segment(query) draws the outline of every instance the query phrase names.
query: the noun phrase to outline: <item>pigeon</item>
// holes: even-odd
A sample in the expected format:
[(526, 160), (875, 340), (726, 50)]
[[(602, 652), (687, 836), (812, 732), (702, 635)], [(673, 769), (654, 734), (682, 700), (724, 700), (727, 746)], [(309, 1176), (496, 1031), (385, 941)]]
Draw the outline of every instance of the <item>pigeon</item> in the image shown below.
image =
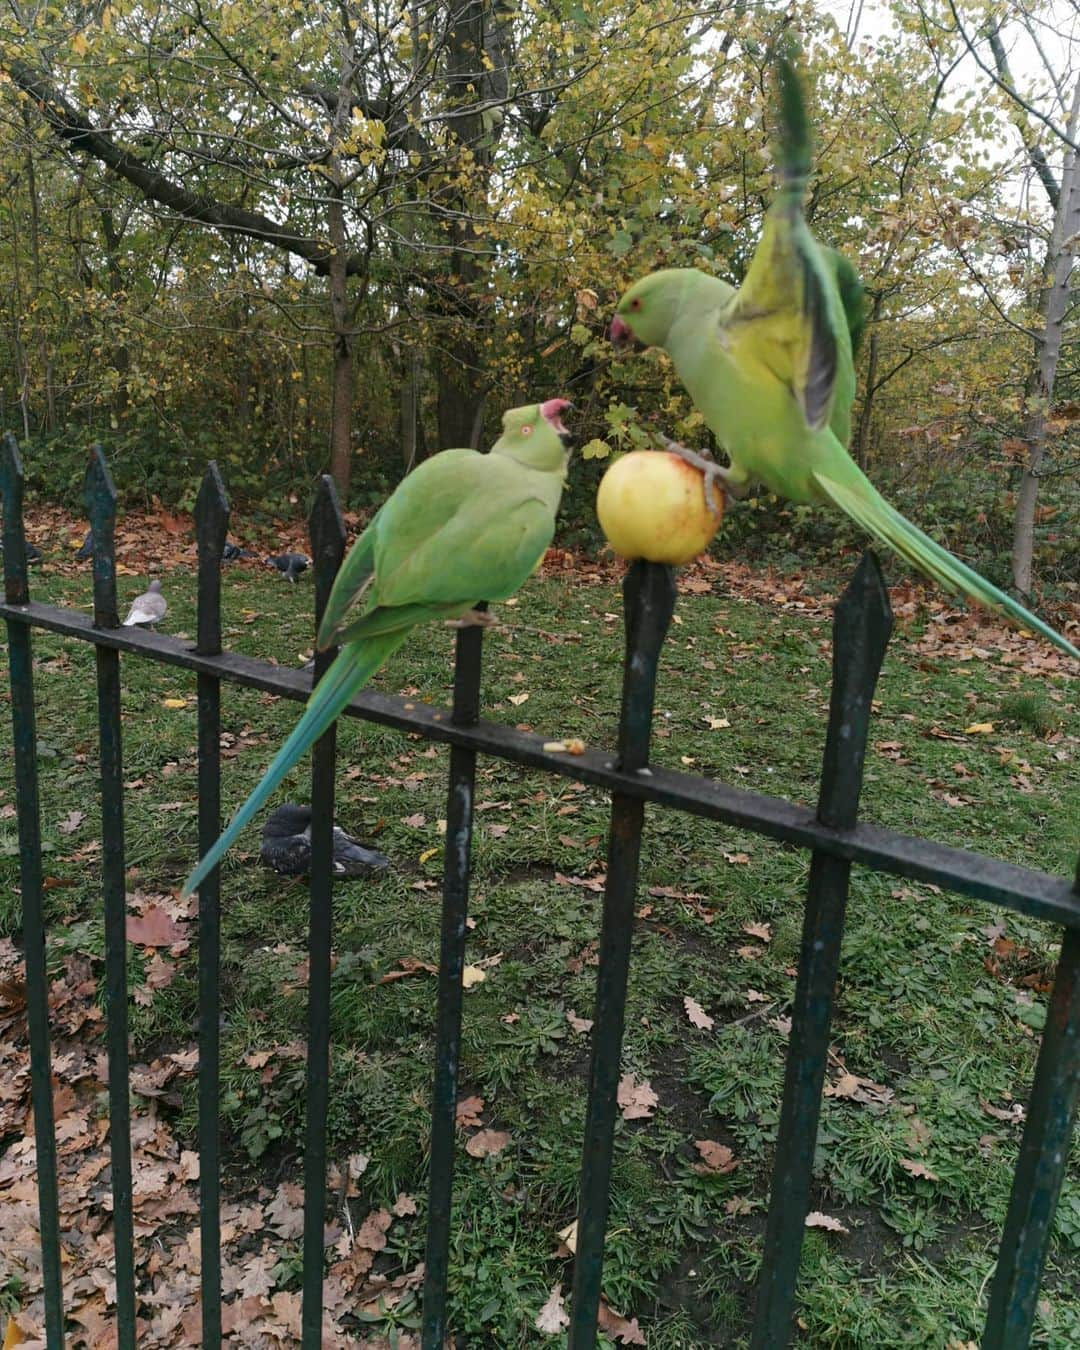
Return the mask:
[(311, 560), (303, 554), (288, 552), (281, 555), (268, 557), (264, 561), (264, 565), (276, 568), (288, 581), (295, 583), (299, 575), (305, 571), (310, 565)]
[[(38, 548), (27, 540), (25, 546), (25, 558), (27, 564), (39, 563), (43, 556)], [(0, 544), (0, 555), (2, 555), (3, 549), (2, 541)]]
[(92, 528), (87, 530), (84, 538), (82, 544), (74, 556), (74, 561), (83, 561), (92, 557), (93, 551), (93, 533)]
[[(311, 869), (311, 807), (285, 803), (272, 812), (264, 823), (259, 855), (264, 863), (282, 875), (306, 875)], [(383, 854), (362, 847), (339, 827), (333, 826), (333, 871), (335, 876), (370, 876), (388, 870), (391, 861)]]
[(127, 616), (123, 622), (123, 626), (143, 625), (157, 625), (167, 614), (167, 603), (161, 591), (161, 582), (155, 579), (150, 581), (147, 591), (134, 600)]
[(241, 558), (251, 558), (257, 556), (252, 551), (245, 549), (234, 543), (226, 541), (222, 550), (221, 561), (223, 563), (234, 561)]

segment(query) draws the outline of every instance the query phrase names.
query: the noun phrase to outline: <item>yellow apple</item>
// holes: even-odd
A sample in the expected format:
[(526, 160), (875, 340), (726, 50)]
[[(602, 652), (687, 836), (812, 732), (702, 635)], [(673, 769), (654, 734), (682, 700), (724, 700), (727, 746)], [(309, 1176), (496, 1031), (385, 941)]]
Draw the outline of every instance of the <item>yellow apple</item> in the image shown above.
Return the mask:
[(601, 527), (614, 552), (626, 560), (644, 559), (678, 566), (691, 561), (705, 550), (720, 524), (723, 512), (723, 493), (719, 488), (713, 489), (722, 509), (713, 514), (705, 502), (703, 474), (678, 456), (667, 452), (633, 451), (616, 460), (605, 473), (598, 490), (596, 508)]

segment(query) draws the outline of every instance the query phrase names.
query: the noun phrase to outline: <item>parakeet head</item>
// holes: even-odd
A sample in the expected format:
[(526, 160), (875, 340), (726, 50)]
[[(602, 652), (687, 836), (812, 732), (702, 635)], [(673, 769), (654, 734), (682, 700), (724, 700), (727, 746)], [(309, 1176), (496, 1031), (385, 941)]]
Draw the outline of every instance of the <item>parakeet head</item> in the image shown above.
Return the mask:
[(724, 282), (694, 268), (662, 269), (643, 278), (630, 287), (618, 304), (610, 328), (609, 338), (617, 348), (626, 348), (636, 341), (644, 345), (665, 347), (671, 329), (676, 320), (717, 310), (730, 296), (732, 291)]
[(556, 398), (542, 403), (507, 410), (502, 419), (502, 434), (492, 447), (492, 452), (507, 455), (528, 466), (546, 471), (555, 471), (563, 466), (570, 435), (561, 420), (561, 413), (572, 406), (567, 400)]

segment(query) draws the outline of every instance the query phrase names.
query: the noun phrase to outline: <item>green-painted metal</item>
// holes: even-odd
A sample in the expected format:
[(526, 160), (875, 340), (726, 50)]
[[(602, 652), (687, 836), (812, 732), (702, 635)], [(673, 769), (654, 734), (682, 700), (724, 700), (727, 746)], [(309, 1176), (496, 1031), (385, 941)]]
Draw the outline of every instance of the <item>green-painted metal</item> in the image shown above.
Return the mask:
[[(330, 1003), (332, 931), (333, 827), (336, 756), (336, 730), (333, 724), (312, 750), (312, 796), (309, 952), (309, 996), (304, 1185), (302, 1344), (305, 1350), (318, 1350), (322, 1343), (322, 1300), (326, 1203), (326, 1125), (329, 1089)], [(315, 626), (317, 631), (344, 553), (346, 532), (333, 481), (326, 474), (320, 478), (309, 522), (315, 582)], [(316, 654), (315, 681), (319, 680), (336, 655), (335, 649)]]
[[(447, 1294), (463, 992), (462, 980), (465, 958), (475, 786), (476, 752), (456, 745), (451, 749), (445, 842), (429, 1170), (429, 1191), (422, 1320), (422, 1350), (434, 1350), (443, 1345), (446, 1332)], [(469, 726), (478, 720), (481, 687), (482, 627), (470, 626), (459, 630), (457, 635), (452, 720), (456, 725)]]
[[(1080, 932), (1066, 931), (1049, 1001), (1032, 1091), (990, 1298), (982, 1350), (1023, 1350), (1029, 1344), (1034, 1323), (1038, 1293), (1049, 1245), (1054, 1217), (1076, 1123), (1080, 1083)], [(1080, 867), (1076, 887), (1080, 893)]]
[[(592, 1052), (582, 1160), (569, 1341), (570, 1350), (587, 1350), (595, 1344), (610, 1190), (610, 1180), (627, 986), (644, 812), (642, 800), (617, 792), (612, 801), (592, 1043)], [(662, 646), (674, 612), (676, 593), (673, 569), (653, 563), (632, 563), (624, 582), (626, 650), (618, 740), (618, 765), (624, 773), (639, 774), (647, 770), (657, 671)]]
[[(109, 1072), (110, 1145), (116, 1289), (116, 1325), (119, 1350), (135, 1350), (136, 1336), (129, 1085), (127, 959), (120, 662), (118, 652), (99, 644), (95, 649), (97, 682), (102, 818), (102, 888), (104, 912), (106, 988), (106, 1038)], [(86, 474), (85, 501), (93, 532), (94, 626), (101, 630), (118, 627), (114, 538), (116, 493), (100, 446), (94, 448)]]
[[(199, 1113), (201, 1334), (203, 1350), (219, 1350), (221, 1343), (220, 1142), (220, 868), (214, 868), (199, 888)], [(207, 468), (196, 501), (194, 516), (198, 551), (197, 653), (214, 656), (221, 651), (221, 559), (228, 529), (229, 503), (217, 465), (213, 461)], [(198, 836), (200, 856), (212, 846), (221, 831), (220, 678), (202, 671), (197, 676), (198, 767)]]
[[(781, 1111), (751, 1345), (754, 1350), (780, 1350), (789, 1343), (793, 1330), (794, 1301), (806, 1214), (809, 1210), (812, 1173), (851, 866), (846, 860), (815, 852), (812, 856)], [(874, 555), (868, 551), (836, 607), (833, 634), (833, 680), (818, 809), (820, 822), (835, 829), (850, 829), (855, 823), (862, 782), (873, 695), (891, 632), (892, 618), (887, 591)]]
[[(63, 1306), (58, 1206), (57, 1165), (51, 1068), (42, 865), (31, 629), (9, 617), (7, 625), (19, 845), (22, 928), (26, 982), (32, 1104), (34, 1118), (46, 1333), (49, 1349), (63, 1348)], [(0, 455), (0, 492), (3, 502), (3, 539), (5, 599), (9, 605), (22, 606), (30, 601), (22, 514), (23, 472), (15, 439), (7, 434)]]

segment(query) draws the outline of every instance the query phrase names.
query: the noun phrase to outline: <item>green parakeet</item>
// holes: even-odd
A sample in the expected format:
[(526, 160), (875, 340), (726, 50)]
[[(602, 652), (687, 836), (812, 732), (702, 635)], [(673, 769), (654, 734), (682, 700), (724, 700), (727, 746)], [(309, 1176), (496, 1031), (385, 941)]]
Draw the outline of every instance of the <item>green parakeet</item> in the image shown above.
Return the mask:
[(536, 569), (552, 538), (566, 473), (568, 434), (560, 419), (569, 402), (555, 398), (541, 404), (513, 409), (503, 414), (501, 435), (487, 454), (467, 449), (449, 449), (420, 464), (394, 491), (353, 546), (338, 573), (318, 633), (319, 650), (341, 643), (341, 651), (315, 688), (300, 721), (240, 810), (184, 883), (183, 895), (190, 894), (204, 879), (294, 765), (421, 622), (462, 616), (483, 600), (500, 601), (512, 595)]
[(717, 479), (734, 496), (743, 495), (753, 481), (797, 503), (831, 502), (947, 591), (962, 593), (1036, 631), (1077, 659), (1078, 648), (911, 524), (884, 499), (847, 453), (855, 378), (852, 352), (862, 327), (861, 285), (850, 263), (814, 240), (803, 214), (803, 200), (811, 162), (809, 130), (799, 80), (788, 59), (778, 61), (781, 128), (779, 188), (742, 286), (737, 291), (695, 269), (663, 269), (636, 282), (620, 300), (609, 332), (616, 347), (636, 341), (665, 349), (697, 408), (730, 458), (726, 469), (686, 451), (682, 453), (706, 472), (706, 492)]

